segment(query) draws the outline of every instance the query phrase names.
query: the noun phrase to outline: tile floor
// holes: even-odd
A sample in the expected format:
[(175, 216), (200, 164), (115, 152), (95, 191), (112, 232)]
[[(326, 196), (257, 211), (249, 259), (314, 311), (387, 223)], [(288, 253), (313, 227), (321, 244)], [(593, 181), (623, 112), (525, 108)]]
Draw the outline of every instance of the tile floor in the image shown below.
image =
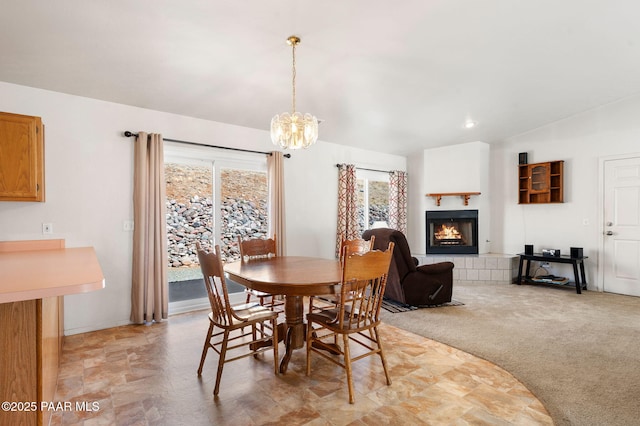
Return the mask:
[(204, 337), (208, 326), (207, 311), (193, 313), (172, 316), (168, 322), (147, 326), (126, 326), (66, 337), (63, 352), (56, 399), (63, 402), (86, 402), (89, 407), (100, 408), (94, 411), (55, 411), (52, 425), (257, 425), (261, 424), (296, 425), (329, 425), (430, 424), (549, 425), (553, 424), (543, 405), (513, 376), (491, 363), (434, 341), (383, 324), (380, 329), (393, 383), (386, 387), (379, 357), (369, 357), (354, 363), (356, 404), (348, 404), (344, 370), (317, 356), (312, 358), (312, 375), (305, 377), (305, 350), (295, 351), (286, 374), (275, 376), (270, 352), (225, 364), (219, 397), (213, 398), (217, 354), (210, 352), (200, 379), (196, 373)]

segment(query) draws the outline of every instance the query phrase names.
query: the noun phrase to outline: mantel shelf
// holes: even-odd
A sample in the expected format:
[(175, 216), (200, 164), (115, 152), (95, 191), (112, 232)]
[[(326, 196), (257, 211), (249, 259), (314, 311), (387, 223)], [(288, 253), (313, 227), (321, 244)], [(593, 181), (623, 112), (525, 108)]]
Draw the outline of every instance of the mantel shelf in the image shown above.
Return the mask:
[(439, 206), (441, 205), (441, 198), (444, 196), (459, 196), (463, 197), (465, 207), (466, 205), (467, 207), (470, 196), (475, 195), (479, 195), (482, 193), (478, 192), (457, 192), (453, 193), (429, 193), (425, 195), (428, 196), (435, 197), (436, 201), (436, 205)]

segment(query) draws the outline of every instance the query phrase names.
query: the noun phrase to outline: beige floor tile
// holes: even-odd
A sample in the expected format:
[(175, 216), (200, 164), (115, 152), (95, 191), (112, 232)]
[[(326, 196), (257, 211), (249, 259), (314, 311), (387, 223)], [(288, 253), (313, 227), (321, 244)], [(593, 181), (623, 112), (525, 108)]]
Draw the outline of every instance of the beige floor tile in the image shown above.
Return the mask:
[(299, 425), (317, 426), (325, 425), (486, 424), (552, 425), (551, 420), (541, 403), (510, 374), (490, 363), (450, 347), (383, 324), (380, 329), (392, 383), (387, 387), (380, 359), (374, 356), (353, 363), (356, 403), (349, 405), (345, 370), (313, 354), (311, 375), (306, 377), (306, 354), (304, 350), (295, 350), (286, 375), (274, 375), (272, 354), (268, 353), (231, 362), (224, 366), (220, 395), (214, 399), (212, 395), (218, 356), (210, 350), (200, 379), (196, 373), (208, 324), (207, 311), (173, 316), (169, 321), (151, 326), (129, 326), (66, 337), (61, 364), (56, 401), (97, 401), (100, 409), (96, 412), (74, 411), (53, 413), (52, 425), (163, 425), (188, 424)]

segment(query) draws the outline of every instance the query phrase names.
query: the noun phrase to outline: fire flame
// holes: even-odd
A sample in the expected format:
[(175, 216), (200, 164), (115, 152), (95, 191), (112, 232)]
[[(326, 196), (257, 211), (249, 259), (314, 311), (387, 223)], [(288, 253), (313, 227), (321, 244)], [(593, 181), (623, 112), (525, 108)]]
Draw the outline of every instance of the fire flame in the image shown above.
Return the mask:
[(435, 239), (461, 239), (462, 236), (455, 226), (447, 226), (443, 223), (439, 231), (434, 233)]

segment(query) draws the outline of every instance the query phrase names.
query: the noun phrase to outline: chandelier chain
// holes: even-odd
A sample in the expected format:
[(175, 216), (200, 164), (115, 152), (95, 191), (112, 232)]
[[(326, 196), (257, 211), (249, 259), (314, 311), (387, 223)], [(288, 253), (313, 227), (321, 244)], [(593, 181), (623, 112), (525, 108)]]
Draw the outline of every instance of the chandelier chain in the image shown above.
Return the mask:
[(293, 65), (292, 70), (292, 95), (293, 93), (292, 100), (292, 114), (295, 113), (296, 109), (296, 55), (295, 57), (296, 46), (296, 42), (292, 43), (292, 54), (293, 62), (292, 60)]

